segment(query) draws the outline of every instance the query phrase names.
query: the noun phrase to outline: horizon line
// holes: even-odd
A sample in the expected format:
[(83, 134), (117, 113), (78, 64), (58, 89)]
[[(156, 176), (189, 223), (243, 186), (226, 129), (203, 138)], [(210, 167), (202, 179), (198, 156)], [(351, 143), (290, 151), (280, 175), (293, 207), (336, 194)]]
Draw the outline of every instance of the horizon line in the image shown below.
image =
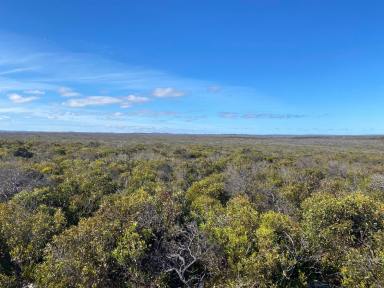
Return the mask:
[(50, 131), (28, 130), (0, 130), (0, 134), (24, 134), (22, 133), (29, 134), (81, 134), (104, 135), (140, 135), (153, 136), (160, 135), (183, 136), (204, 136), (239, 137), (250, 137), (248, 138), (257, 137), (280, 137), (285, 138), (294, 137), (292, 138), (299, 137), (317, 138), (326, 137), (363, 137), (361, 138), (372, 137), (379, 138), (384, 137), (384, 134), (310, 134), (259, 134), (237, 133), (187, 133), (165, 132), (104, 132), (100, 131), (96, 132), (84, 131)]

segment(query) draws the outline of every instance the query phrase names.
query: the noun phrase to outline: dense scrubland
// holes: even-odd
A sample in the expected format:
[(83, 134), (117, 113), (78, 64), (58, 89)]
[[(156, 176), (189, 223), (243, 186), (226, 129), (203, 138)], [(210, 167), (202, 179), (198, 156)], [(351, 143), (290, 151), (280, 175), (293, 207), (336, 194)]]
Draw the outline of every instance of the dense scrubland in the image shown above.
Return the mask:
[(35, 134), (3, 133), (0, 137), (0, 287), (119, 287), (384, 287), (384, 139), (379, 137), (270, 137), (141, 135), (77, 134)]

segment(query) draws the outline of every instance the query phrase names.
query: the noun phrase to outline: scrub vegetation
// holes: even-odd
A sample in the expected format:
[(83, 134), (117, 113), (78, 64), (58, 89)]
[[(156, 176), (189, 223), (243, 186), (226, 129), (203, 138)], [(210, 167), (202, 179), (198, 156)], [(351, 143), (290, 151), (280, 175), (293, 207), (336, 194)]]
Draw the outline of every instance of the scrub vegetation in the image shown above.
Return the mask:
[(0, 137), (0, 287), (96, 287), (384, 287), (384, 139), (377, 137), (271, 137), (79, 134), (50, 134), (3, 133)]

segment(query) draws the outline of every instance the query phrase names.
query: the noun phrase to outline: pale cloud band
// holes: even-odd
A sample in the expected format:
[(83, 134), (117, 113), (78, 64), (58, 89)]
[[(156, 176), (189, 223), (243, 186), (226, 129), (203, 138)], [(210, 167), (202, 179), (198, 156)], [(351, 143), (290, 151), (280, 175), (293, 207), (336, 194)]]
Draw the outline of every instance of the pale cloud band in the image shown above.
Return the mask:
[(151, 94), (155, 97), (159, 98), (178, 97), (184, 96), (185, 94), (184, 92), (171, 87), (167, 87), (163, 88), (158, 88), (154, 89), (153, 93)]
[(41, 90), (34, 89), (36, 90), (25, 90), (24, 92), (25, 94), (40, 95), (45, 95), (45, 91)]
[(66, 97), (77, 97), (81, 95), (81, 94), (75, 91), (70, 88), (66, 87), (59, 87), (58, 92), (61, 96)]
[(11, 93), (13, 94), (8, 94), (8, 96), (9, 100), (16, 104), (19, 104), (28, 103), (36, 100), (40, 97), (34, 96), (23, 96), (19, 94), (15, 93)]
[(231, 119), (294, 119), (307, 117), (306, 115), (302, 114), (279, 113), (247, 113), (227, 112), (220, 112), (219, 115), (220, 118)]
[(123, 108), (127, 108), (132, 106), (134, 104), (138, 104), (148, 102), (150, 98), (140, 96), (132, 95), (119, 97), (103, 96), (91, 96), (83, 98), (73, 99), (67, 100), (69, 101), (64, 102), (64, 105), (74, 108), (84, 107), (89, 106), (96, 106), (111, 105), (116, 104)]

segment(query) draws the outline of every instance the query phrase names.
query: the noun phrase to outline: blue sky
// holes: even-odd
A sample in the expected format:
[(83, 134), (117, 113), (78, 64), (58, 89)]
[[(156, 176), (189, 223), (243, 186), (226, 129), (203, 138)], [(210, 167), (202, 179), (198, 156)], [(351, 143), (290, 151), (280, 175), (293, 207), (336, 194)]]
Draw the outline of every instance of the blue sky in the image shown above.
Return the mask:
[(384, 1), (294, 0), (173, 1), (73, 0), (0, 0), (0, 130), (116, 132), (225, 133), (262, 134), (384, 134), (384, 30)]

